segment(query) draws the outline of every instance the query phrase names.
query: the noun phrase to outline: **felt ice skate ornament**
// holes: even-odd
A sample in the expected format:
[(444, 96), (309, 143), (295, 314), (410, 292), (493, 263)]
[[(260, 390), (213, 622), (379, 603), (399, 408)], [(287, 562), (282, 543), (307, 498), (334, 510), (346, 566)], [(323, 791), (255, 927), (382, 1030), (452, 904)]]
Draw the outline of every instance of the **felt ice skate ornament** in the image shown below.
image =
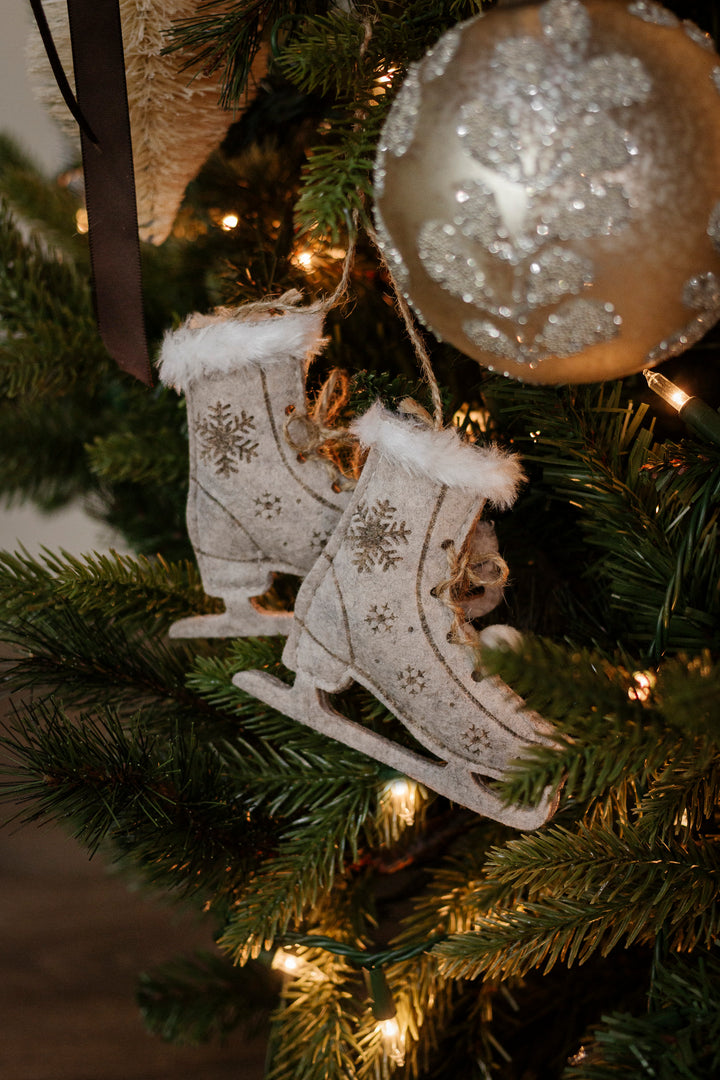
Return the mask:
[[(220, 107), (221, 77), (182, 70), (186, 57), (179, 53), (162, 54), (170, 40), (167, 33), (172, 24), (197, 15), (197, 0), (120, 0), (120, 4), (140, 239), (158, 245), (168, 237), (187, 186), (212, 151), (218, 146), (238, 114)], [(77, 138), (77, 126), (61, 98), (38, 33), (33, 31), (27, 45), (29, 68), (36, 95), (71, 139)], [(67, 8), (63, 2), (45, 3), (44, 10), (63, 68), (72, 84), (73, 70)], [(260, 51), (253, 63), (249, 86), (255, 86), (267, 68), (267, 51)]]
[[(459, 593), (451, 602), (442, 586), (456, 578), (457, 561), (477, 537), (476, 525), (487, 501), (502, 509), (512, 505), (522, 474), (517, 458), (493, 447), (464, 444), (455, 430), (434, 430), (375, 405), (351, 426), (370, 452), (357, 487), (341, 521), (298, 592), (294, 623), (283, 654), (283, 663), (297, 673), (293, 687), (262, 671), (247, 671), (236, 674), (234, 684), (285, 714), (387, 764), (470, 809), (522, 830), (540, 826), (554, 810), (550, 791), (536, 807), (505, 806), (488, 784), (488, 778), (500, 778), (528, 745), (547, 743), (552, 729), (497, 677), (484, 677), (473, 670), (473, 651), (457, 639)], [(345, 718), (330, 705), (327, 695), (346, 690), (356, 680), (383, 702), (429, 752), (427, 758)]]
[(292, 292), (277, 300), (190, 317), (181, 328), (166, 334), (159, 359), (160, 380), (186, 394), (189, 430), (190, 482), (186, 520), (206, 593), (224, 599), (225, 613), (191, 617), (173, 624), (170, 637), (214, 637), (286, 634), (293, 615), (261, 608), (254, 600), (268, 589), (274, 571), (303, 576), (310, 569), (340, 518), (351, 493), (338, 489), (330, 464), (313, 456), (303, 457), (291, 448), (284, 431), (289, 417), (306, 415), (305, 378), (309, 362), (322, 349), (323, 306), (295, 308), (299, 294)]

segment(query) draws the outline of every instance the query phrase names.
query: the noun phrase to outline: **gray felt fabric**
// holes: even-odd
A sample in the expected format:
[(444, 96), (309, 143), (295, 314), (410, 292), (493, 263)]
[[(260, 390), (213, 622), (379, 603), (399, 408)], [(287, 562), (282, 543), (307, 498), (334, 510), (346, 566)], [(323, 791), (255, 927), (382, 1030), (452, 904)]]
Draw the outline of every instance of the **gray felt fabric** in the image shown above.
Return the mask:
[(334, 491), (331, 471), (317, 459), (300, 460), (285, 439), (283, 425), (290, 410), (305, 413), (305, 360), (297, 357), (278, 358), (276, 354), (263, 363), (240, 364), (229, 372), (205, 373), (186, 382), (189, 436), (190, 482), (186, 521), (206, 593), (224, 599), (227, 612), (216, 616), (198, 616), (175, 623), (170, 632), (173, 637), (216, 636), (242, 636), (287, 633), (290, 614), (268, 612), (249, 601), (269, 588), (273, 570), (304, 576), (315, 561), (339, 519), (350, 494)]
[[(546, 742), (551, 728), (498, 678), (478, 676), (474, 671), (474, 653), (452, 633), (454, 614), (436, 588), (448, 575), (448, 540), (457, 552), (474, 539), (484, 500), (475, 492), (410, 474), (372, 447), (358, 485), (340, 523), (302, 585), (296, 601), (295, 616), (282, 661), (297, 674), (295, 690), (270, 684), (277, 681), (262, 673), (239, 673), (235, 682), (286, 713), (397, 768), (460, 803), (518, 828), (537, 828), (552, 812), (550, 792), (538, 807), (504, 807), (486, 781), (504, 776), (510, 762), (529, 745)], [(354, 680), (363, 685), (391, 710), (430, 754), (445, 764), (422, 764), (424, 759), (346, 720), (331, 708), (325, 695), (347, 689)], [(408, 420), (408, 434), (411, 439), (414, 421)]]

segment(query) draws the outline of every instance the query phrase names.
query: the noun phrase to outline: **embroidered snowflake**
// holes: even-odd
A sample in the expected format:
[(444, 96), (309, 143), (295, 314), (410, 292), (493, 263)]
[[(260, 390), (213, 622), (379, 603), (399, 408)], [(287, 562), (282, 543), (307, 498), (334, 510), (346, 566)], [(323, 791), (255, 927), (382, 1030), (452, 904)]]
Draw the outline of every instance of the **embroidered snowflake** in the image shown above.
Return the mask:
[(487, 729), (471, 724), (467, 731), (463, 734), (463, 744), (466, 750), (472, 753), (476, 753), (482, 749), (486, 749), (490, 747), (490, 738)]
[(398, 677), (401, 689), (405, 690), (410, 694), (414, 695), (422, 691), (425, 686), (424, 671), (409, 666), (402, 671), (398, 672)]
[(265, 492), (261, 496), (254, 499), (256, 507), (255, 516), (261, 517), (267, 521), (278, 516), (282, 510), (282, 502), (280, 497), (269, 492)]
[(363, 502), (359, 502), (350, 524), (347, 537), (354, 549), (352, 560), (359, 573), (368, 572), (379, 565), (385, 572), (403, 559), (396, 549), (402, 543), (407, 544), (411, 530), (407, 528), (404, 521), (398, 523), (394, 518), (397, 509), (389, 504), (389, 500), (381, 500), (370, 506)]
[(199, 453), (202, 460), (214, 467), (217, 475), (227, 476), (238, 471), (238, 465), (243, 461), (251, 461), (257, 454), (258, 443), (254, 443), (247, 436), (249, 431), (255, 429), (254, 418), (241, 409), (241, 415), (232, 414), (230, 405), (219, 402), (209, 408), (209, 414), (198, 426), (198, 433), (201, 443)]
[(374, 604), (370, 607), (369, 612), (365, 619), (374, 633), (381, 631), (389, 631), (396, 620), (396, 616), (390, 609), (388, 604), (386, 602), (381, 606)]

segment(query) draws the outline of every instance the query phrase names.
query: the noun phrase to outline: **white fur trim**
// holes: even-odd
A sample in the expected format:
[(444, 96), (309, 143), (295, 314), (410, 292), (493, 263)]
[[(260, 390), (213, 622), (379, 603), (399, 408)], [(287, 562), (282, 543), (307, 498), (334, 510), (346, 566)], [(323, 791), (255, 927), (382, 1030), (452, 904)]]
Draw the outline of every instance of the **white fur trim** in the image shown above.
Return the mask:
[(160, 381), (182, 392), (192, 380), (216, 374), (229, 374), (247, 365), (264, 366), (288, 359), (312, 359), (322, 348), (326, 341), (322, 337), (323, 311), (316, 307), (257, 318), (232, 317), (235, 312), (226, 310), (217, 315), (207, 316), (191, 315), (178, 330), (166, 332), (158, 360)]
[(519, 486), (525, 478), (518, 457), (502, 450), (494, 444), (479, 446), (462, 441), (457, 429), (434, 430), (411, 418), (392, 413), (377, 402), (368, 411), (353, 422), (351, 428), (363, 445), (376, 447), (383, 456), (402, 468), (412, 476), (426, 476), (436, 482), (477, 492), (500, 509), (508, 508), (515, 500)]

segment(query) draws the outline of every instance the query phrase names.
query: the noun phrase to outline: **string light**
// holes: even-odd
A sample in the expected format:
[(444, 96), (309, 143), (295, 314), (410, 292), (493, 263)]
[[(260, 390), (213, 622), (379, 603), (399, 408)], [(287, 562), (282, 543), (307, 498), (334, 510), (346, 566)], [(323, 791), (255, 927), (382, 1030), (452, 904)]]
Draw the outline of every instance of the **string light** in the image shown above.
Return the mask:
[(648, 671), (644, 672), (639, 671), (632, 674), (635, 685), (628, 688), (628, 699), (644, 702), (650, 698), (652, 690), (656, 681), (654, 673)]
[(675, 409), (690, 429), (720, 446), (720, 414), (700, 398), (688, 394), (660, 373), (645, 368), (643, 373), (650, 388)]
[(372, 1011), (377, 1023), (376, 1031), (381, 1037), (384, 1059), (398, 1065), (403, 1065), (405, 1056), (405, 1034), (397, 1019), (397, 1012), (391, 990), (383, 966), (363, 969), (372, 1001)]
[(414, 822), (418, 799), (418, 784), (402, 776), (389, 782), (384, 788), (381, 799), (391, 814), (407, 826), (411, 826)]
[(83, 207), (77, 209), (75, 216), (76, 227), (79, 234), (87, 234), (89, 227), (87, 210)]
[(225, 231), (231, 231), (236, 228), (239, 223), (239, 218), (237, 214), (233, 212), (228, 212), (221, 218), (221, 228)]
[(275, 953), (271, 965), (272, 969), (277, 970), (288, 976), (295, 976), (299, 971), (303, 965), (303, 961), (293, 949), (289, 948), (280, 948)]
[(307, 249), (303, 249), (295, 255), (293, 260), (302, 270), (311, 270), (313, 263), (313, 254), (311, 250)]
[(473, 408), (469, 403), (463, 403), (459, 410), (453, 415), (453, 424), (458, 427), (465, 428), (471, 423), (476, 430), (483, 433), (487, 431), (489, 419), (489, 411), (481, 408)]
[(403, 1066), (405, 1058), (405, 1035), (395, 1017), (378, 1022), (377, 1030), (381, 1037), (383, 1049), (383, 1056), (394, 1064)]

